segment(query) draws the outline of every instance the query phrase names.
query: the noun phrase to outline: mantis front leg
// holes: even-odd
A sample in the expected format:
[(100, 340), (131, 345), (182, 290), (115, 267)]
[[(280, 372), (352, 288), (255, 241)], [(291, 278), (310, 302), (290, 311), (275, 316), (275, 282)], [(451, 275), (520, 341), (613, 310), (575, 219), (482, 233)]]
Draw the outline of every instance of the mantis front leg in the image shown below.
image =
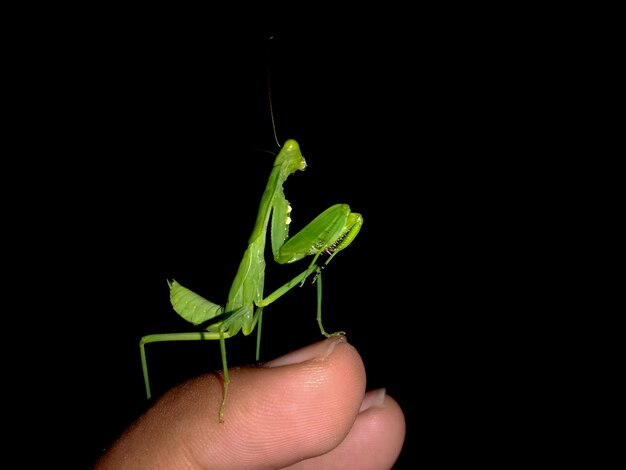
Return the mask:
[[(350, 207), (346, 204), (335, 204), (321, 213), (297, 234), (285, 241), (287, 235), (291, 209), (289, 205), (279, 201), (273, 215), (272, 236), (272, 243), (274, 258), (280, 264), (292, 263), (310, 255), (314, 257), (308, 269), (301, 274), (302, 278), (301, 286), (309, 275), (315, 273), (315, 281), (317, 285), (317, 321), (323, 335), (327, 337), (342, 334), (344, 332), (327, 333), (323, 326), (321, 317), (322, 291), (321, 271), (334, 257), (338, 252), (346, 248), (354, 240), (361, 228), (363, 221), (361, 214), (351, 212)], [(285, 285), (261, 301), (257, 301), (256, 305), (260, 307), (266, 306), (282, 295), (293, 286), (289, 287), (284, 291)], [(331, 255), (322, 266), (317, 266), (318, 257), (323, 253)]]

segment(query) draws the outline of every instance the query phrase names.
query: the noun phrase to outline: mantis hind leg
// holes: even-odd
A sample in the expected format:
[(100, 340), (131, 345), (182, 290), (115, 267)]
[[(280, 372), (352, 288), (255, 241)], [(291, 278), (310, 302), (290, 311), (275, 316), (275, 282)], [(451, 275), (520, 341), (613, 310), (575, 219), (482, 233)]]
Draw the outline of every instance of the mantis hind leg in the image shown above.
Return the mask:
[(154, 334), (143, 336), (139, 342), (140, 352), (146, 395), (149, 400), (152, 396), (151, 392), (145, 348), (146, 344), (158, 342), (175, 341), (204, 340), (212, 340), (219, 339), (218, 333), (210, 332), (203, 332), (174, 333)]
[(175, 341), (206, 340), (214, 340), (218, 339), (220, 343), (223, 371), (223, 395), (219, 412), (219, 421), (224, 423), (224, 411), (228, 392), (229, 376), (227, 363), (225, 339), (229, 338), (239, 330), (232, 332), (231, 331), (220, 329), (216, 331), (206, 331), (181, 333), (159, 334), (148, 335), (141, 338), (140, 343), (140, 352), (146, 393), (147, 399), (151, 398), (151, 392), (145, 348), (146, 344), (158, 342)]

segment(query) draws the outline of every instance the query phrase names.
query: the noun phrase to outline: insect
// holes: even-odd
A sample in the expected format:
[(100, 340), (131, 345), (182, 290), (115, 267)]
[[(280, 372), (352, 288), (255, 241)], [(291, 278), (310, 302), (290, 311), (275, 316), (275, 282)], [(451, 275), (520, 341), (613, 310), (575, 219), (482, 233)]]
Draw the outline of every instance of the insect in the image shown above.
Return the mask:
[[(205, 340), (219, 340), (223, 370), (223, 395), (219, 411), (219, 421), (224, 423), (224, 411), (228, 393), (229, 377), (227, 364), (225, 340), (236, 335), (240, 330), (247, 337), (257, 326), (256, 360), (259, 360), (263, 309), (298, 285), (302, 286), (310, 275), (317, 286), (317, 320), (321, 333), (327, 337), (344, 334), (340, 331), (329, 334), (323, 328), (321, 314), (322, 284), (322, 269), (342, 250), (349, 246), (359, 232), (363, 223), (362, 214), (351, 212), (348, 204), (336, 204), (323, 211), (299, 232), (289, 238), (289, 230), (291, 207), (284, 194), (283, 185), (291, 174), (305, 169), (307, 164), (296, 141), (292, 139), (285, 142), (276, 158), (260, 203), (259, 210), (248, 244), (229, 292), (225, 307), (209, 301), (174, 280), (168, 280), (172, 308), (191, 324), (205, 328), (200, 331), (177, 333), (153, 334), (141, 337), (140, 350), (146, 393), (148, 400), (151, 395), (145, 349), (145, 344), (166, 341)], [(271, 221), (270, 233), (272, 253), (275, 261), (280, 264), (293, 263), (311, 255), (313, 259), (304, 271), (268, 295), (264, 297), (265, 271), (266, 264), (264, 256), (270, 217)], [(324, 263), (317, 263), (322, 254), (330, 255)]]

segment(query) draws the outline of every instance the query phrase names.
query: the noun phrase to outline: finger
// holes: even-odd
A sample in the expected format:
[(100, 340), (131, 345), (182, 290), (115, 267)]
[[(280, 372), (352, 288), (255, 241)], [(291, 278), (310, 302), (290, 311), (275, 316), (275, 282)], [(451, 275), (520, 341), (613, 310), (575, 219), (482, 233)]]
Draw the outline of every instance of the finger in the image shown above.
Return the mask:
[(106, 468), (124, 469), (159, 468), (281, 468), (332, 450), (349, 432), (359, 411), (365, 388), (365, 370), (359, 354), (342, 335), (319, 342), (271, 362), (264, 367), (230, 368), (230, 382), (223, 424), (218, 421), (218, 412), (223, 392), (221, 378), (214, 374), (208, 374), (186, 382), (166, 393), (119, 439), (104, 457), (98, 470)]
[(391, 397), (386, 394), (383, 388), (366, 393), (362, 407), (353, 426), (348, 435), (336, 448), (325, 454), (312, 458), (289, 467), (289, 470), (323, 469), (327, 470), (353, 468), (361, 470), (380, 470), (391, 469), (397, 460), (403, 445), (405, 437), (405, 420), (404, 415), (398, 403)]

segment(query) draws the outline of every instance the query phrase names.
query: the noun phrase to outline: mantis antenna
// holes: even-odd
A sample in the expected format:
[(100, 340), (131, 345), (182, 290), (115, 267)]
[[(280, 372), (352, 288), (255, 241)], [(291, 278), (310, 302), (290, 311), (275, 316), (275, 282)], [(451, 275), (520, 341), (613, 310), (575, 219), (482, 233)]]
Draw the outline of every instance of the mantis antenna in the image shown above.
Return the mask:
[[(270, 115), (273, 133), (277, 145), (280, 149), (281, 146), (277, 136), (277, 132), (275, 122), (271, 92), (271, 67), (269, 59), (267, 62), (266, 75), (267, 89), (267, 93), (269, 104)], [(275, 37), (273, 35), (268, 38), (268, 41), (272, 41)]]

